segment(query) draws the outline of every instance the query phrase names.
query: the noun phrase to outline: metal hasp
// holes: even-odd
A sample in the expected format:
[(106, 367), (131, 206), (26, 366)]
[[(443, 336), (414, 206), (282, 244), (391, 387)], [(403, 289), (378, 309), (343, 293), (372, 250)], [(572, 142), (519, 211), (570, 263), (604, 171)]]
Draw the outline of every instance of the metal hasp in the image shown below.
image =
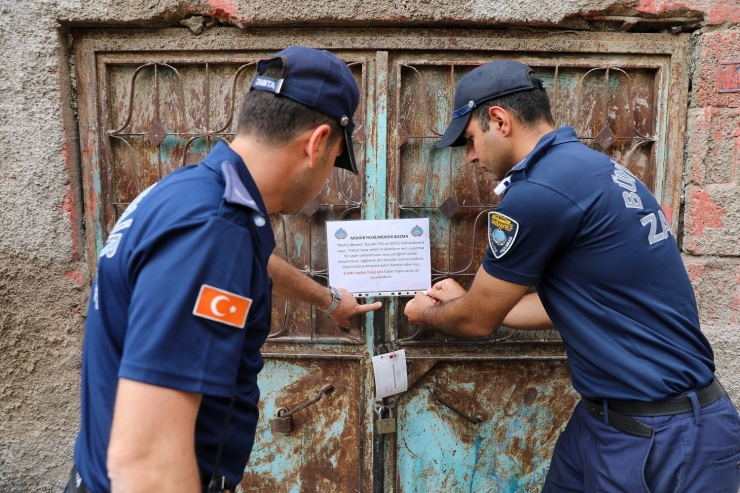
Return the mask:
[(477, 425), (483, 422), (483, 418), (479, 415), (471, 416), (462, 411), (438, 395), (436, 391), (436, 388), (432, 387), (431, 390), (432, 396), (438, 401), (456, 413), (472, 423)]
[(328, 384), (321, 387), (317, 396), (313, 399), (291, 410), (284, 407), (278, 408), (275, 412), (275, 416), (271, 421), (272, 430), (276, 433), (290, 433), (292, 430), (292, 415), (301, 410), (319, 401), (325, 394), (329, 394), (334, 390), (334, 386), (332, 384)]

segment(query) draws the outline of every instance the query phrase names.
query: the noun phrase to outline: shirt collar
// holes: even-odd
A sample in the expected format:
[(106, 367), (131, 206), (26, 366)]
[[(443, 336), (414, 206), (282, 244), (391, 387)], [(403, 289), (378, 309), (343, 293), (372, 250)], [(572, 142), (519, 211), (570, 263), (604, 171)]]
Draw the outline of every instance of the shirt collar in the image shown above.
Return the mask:
[(225, 183), (223, 198), (227, 202), (244, 206), (256, 212), (266, 221), (268, 215), (258, 189), (241, 157), (223, 142), (218, 142), (201, 163), (223, 176)]
[(504, 178), (494, 190), (497, 195), (502, 195), (513, 182), (518, 181), (517, 177), (511, 176), (521, 171), (527, 170), (537, 163), (546, 152), (553, 146), (568, 142), (579, 142), (577, 135), (572, 127), (565, 126), (557, 129), (542, 136), (533, 150), (523, 158), (520, 162), (507, 172)]
[(571, 127), (565, 126), (557, 129), (542, 136), (533, 150), (506, 174), (506, 177), (518, 171), (529, 169), (533, 165), (545, 154), (550, 147), (568, 142), (577, 142), (579, 141), (574, 129)]
[(239, 155), (235, 152), (225, 143), (221, 141), (216, 144), (212, 150), (201, 163), (223, 177), (225, 183), (223, 198), (226, 202), (246, 207), (251, 213), (252, 219), (255, 225), (260, 247), (260, 251), (263, 261), (267, 262), (270, 255), (275, 247), (274, 235), (265, 206), (260, 193), (245, 164)]
[(566, 126), (557, 129), (542, 136), (533, 150), (519, 163), (509, 171), (509, 173), (530, 168), (533, 165), (545, 154), (550, 147), (568, 142), (579, 142), (574, 129)]

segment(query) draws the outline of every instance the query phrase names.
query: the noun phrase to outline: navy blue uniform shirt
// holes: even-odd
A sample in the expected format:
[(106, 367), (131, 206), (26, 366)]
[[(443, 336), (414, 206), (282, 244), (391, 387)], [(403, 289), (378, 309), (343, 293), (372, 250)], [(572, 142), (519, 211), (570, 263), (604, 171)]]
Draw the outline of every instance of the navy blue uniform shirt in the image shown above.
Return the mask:
[(491, 276), (517, 284), (536, 287), (546, 311), (562, 336), (568, 355), (574, 388), (584, 397), (657, 401), (708, 385), (713, 379), (714, 366), (712, 349), (701, 331), (694, 293), (674, 238), (663, 211), (649, 189), (620, 164), (582, 144), (571, 127), (563, 127), (542, 137), (535, 149), (509, 173), (511, 183), (496, 211), (489, 214), (489, 244), (483, 266)]
[[(118, 379), (123, 378), (178, 390), (204, 394), (196, 425), (196, 454), (201, 473), (211, 475), (230, 399), (236, 395), (219, 473), (234, 483), (240, 482), (251, 449), (258, 415), (257, 375), (263, 365), (260, 348), (269, 331), (269, 284), (266, 265), (276, 243), (258, 189), (240, 157), (227, 146), (220, 142), (201, 164), (178, 169), (139, 195), (120, 217), (101, 252), (86, 324), (82, 371), (82, 424), (75, 448), (75, 460), (83, 481), (92, 491), (103, 492), (111, 489), (105, 465)], [(167, 489), (167, 485), (151, 485), (153, 489)]]

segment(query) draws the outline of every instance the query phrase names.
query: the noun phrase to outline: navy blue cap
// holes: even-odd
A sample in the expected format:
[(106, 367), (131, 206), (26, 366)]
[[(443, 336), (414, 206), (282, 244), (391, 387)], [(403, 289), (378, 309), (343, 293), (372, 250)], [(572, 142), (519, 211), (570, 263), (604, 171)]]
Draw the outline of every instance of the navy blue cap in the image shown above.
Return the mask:
[[(268, 91), (280, 96), (284, 96), (321, 112), (336, 120), (344, 130), (345, 150), (335, 161), (335, 166), (358, 174), (351, 137), (356, 125), (352, 119), (360, 99), (359, 91), (355, 78), (346, 64), (330, 52), (299, 46), (292, 46), (276, 54), (274, 58), (259, 61), (257, 69), (258, 74), (253, 81), (250, 89)], [(276, 59), (282, 60), (283, 72), (281, 78), (277, 79), (262, 76), (269, 63)]]
[(545, 89), (544, 84), (531, 67), (509, 59), (487, 63), (476, 68), (462, 78), (455, 91), (452, 119), (442, 138), (436, 145), (439, 149), (450, 146), (462, 146), (467, 143), (462, 135), (470, 119), (473, 109), (483, 102), (523, 91), (537, 89)]

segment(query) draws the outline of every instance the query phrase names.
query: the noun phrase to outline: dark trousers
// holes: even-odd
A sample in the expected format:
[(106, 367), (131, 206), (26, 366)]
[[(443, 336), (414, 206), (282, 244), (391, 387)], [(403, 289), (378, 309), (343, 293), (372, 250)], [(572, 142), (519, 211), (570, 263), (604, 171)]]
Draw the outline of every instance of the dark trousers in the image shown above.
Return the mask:
[(635, 418), (654, 429), (652, 437), (633, 436), (617, 429), (587, 412), (583, 402), (579, 402), (565, 430), (557, 441), (550, 467), (542, 493), (589, 492), (622, 493), (737, 493), (740, 488), (740, 416), (728, 396), (724, 395), (717, 401), (693, 412), (666, 416)]
[[(84, 484), (75, 466), (73, 466), (70, 473), (70, 477), (63, 493), (92, 493)], [(211, 489), (217, 493), (224, 492), (228, 493), (234, 490), (231, 485), (232, 484), (222, 477), (221, 481), (216, 481), (215, 489)], [(205, 493), (209, 493), (209, 487), (211, 479), (211, 476), (202, 476), (202, 491)]]

